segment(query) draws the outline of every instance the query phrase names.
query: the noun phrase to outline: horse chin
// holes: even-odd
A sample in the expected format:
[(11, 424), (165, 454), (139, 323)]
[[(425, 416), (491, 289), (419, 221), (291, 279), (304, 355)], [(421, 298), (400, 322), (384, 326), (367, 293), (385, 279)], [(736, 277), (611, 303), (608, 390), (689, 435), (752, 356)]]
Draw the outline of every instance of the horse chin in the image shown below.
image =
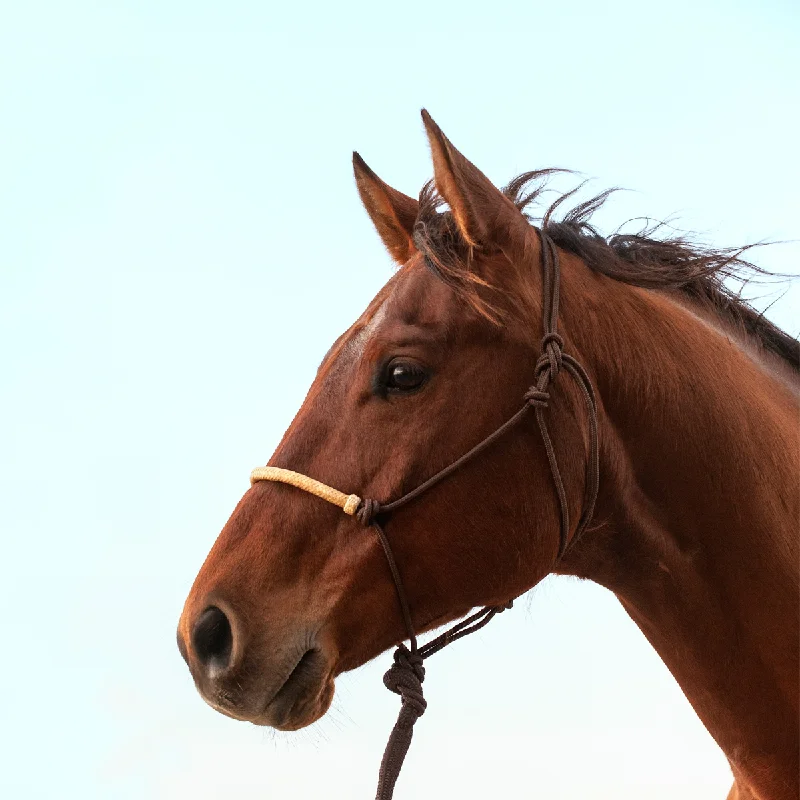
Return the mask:
[(267, 703), (261, 713), (250, 721), (256, 725), (272, 727), (284, 731), (298, 730), (311, 724), (324, 715), (330, 706), (334, 695), (334, 678), (321, 651), (314, 649), (306, 652), (292, 670), (281, 687)]

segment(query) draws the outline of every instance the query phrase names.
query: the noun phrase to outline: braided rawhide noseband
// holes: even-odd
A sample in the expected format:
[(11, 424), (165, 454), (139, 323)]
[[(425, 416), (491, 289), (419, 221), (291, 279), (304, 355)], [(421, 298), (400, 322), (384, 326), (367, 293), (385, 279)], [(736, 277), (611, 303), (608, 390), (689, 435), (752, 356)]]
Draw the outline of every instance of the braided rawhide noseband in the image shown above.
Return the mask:
[[(512, 606), (513, 600), (502, 606), (482, 608), (421, 647), (418, 644), (404, 587), (390, 544), (378, 519), (412, 501), (478, 455), (523, 419), (533, 407), (548, 458), (560, 509), (559, 561), (570, 544), (575, 544), (592, 518), (599, 487), (599, 456), (596, 402), (592, 384), (583, 367), (571, 356), (563, 352), (564, 343), (557, 331), (559, 300), (560, 272), (558, 251), (546, 231), (540, 231), (543, 283), (543, 337), (541, 341), (541, 354), (535, 366), (535, 382), (524, 395), (524, 405), (507, 421), (461, 457), (400, 498), (385, 504), (353, 494), (347, 495), (304, 475), (277, 467), (258, 468), (251, 473), (251, 483), (264, 480), (282, 482), (298, 487), (340, 507), (345, 513), (355, 516), (364, 527), (371, 526), (376, 532), (389, 566), (409, 640), (409, 645), (400, 644), (394, 654), (394, 662), (384, 676), (384, 686), (401, 697), (401, 707), (397, 721), (390, 735), (380, 768), (376, 800), (390, 800), (413, 734), (413, 725), (428, 707), (421, 688), (425, 675), (424, 660), (454, 641), (480, 629), (497, 614)], [(562, 369), (566, 370), (580, 387), (589, 413), (589, 458), (586, 471), (584, 506), (571, 543), (569, 539), (570, 524), (566, 493), (544, 414), (550, 399), (549, 386)]]

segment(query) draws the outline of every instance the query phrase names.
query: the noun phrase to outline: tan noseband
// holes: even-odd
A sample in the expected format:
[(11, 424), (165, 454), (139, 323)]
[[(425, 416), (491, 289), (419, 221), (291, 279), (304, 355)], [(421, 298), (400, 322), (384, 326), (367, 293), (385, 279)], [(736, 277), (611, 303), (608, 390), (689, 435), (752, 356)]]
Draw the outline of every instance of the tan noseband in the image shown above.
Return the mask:
[(305, 491), (341, 508), (348, 515), (353, 516), (361, 502), (361, 498), (354, 494), (347, 495), (321, 482), (300, 473), (294, 471), (276, 467), (265, 466), (254, 469), (250, 476), (251, 485), (261, 481), (270, 481), (288, 484)]

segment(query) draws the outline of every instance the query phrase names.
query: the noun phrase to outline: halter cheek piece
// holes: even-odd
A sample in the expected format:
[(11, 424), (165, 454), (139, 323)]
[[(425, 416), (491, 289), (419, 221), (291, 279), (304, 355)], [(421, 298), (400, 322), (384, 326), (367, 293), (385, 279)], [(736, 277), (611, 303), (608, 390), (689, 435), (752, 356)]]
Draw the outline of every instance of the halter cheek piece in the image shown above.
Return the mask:
[[(560, 510), (560, 531), (558, 560), (564, 555), (568, 544), (576, 542), (591, 520), (598, 492), (599, 481), (598, 428), (595, 396), (591, 382), (583, 367), (571, 356), (563, 352), (563, 340), (557, 332), (560, 274), (558, 252), (550, 237), (542, 229), (540, 235), (543, 282), (543, 337), (541, 341), (541, 354), (535, 366), (535, 382), (524, 395), (524, 405), (507, 421), (461, 457), (400, 498), (385, 504), (353, 494), (347, 495), (307, 476), (277, 467), (260, 467), (251, 472), (251, 484), (260, 481), (273, 481), (292, 485), (340, 507), (344, 512), (375, 530), (388, 562), (409, 639), (409, 645), (400, 644), (394, 654), (394, 663), (384, 676), (385, 686), (401, 697), (401, 707), (397, 721), (390, 735), (380, 768), (376, 800), (391, 800), (395, 784), (412, 739), (413, 725), (426, 709), (422, 686), (425, 675), (423, 660), (454, 641), (480, 629), (497, 614), (512, 606), (513, 600), (501, 606), (483, 608), (422, 646), (418, 645), (402, 580), (387, 537), (378, 519), (412, 501), (478, 455), (523, 419), (532, 407), (535, 414), (549, 462)], [(570, 523), (566, 494), (544, 414), (550, 399), (548, 388), (563, 368), (569, 373), (581, 390), (588, 409), (589, 431), (589, 459), (587, 463), (584, 506), (573, 537), (569, 541)]]

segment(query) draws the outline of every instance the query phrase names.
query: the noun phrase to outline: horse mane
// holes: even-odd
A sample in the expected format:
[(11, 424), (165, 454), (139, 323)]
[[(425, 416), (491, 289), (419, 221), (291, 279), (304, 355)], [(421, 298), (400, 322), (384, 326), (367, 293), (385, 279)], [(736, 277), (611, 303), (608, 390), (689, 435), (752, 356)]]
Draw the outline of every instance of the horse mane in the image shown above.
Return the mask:
[[(621, 282), (645, 288), (676, 291), (703, 307), (788, 363), (795, 371), (800, 372), (800, 343), (769, 320), (740, 295), (747, 282), (779, 277), (741, 257), (758, 244), (727, 248), (715, 248), (694, 241), (688, 234), (676, 231), (667, 223), (645, 219), (643, 228), (633, 233), (623, 233), (620, 228), (606, 238), (591, 223), (591, 217), (616, 189), (610, 189), (574, 206), (555, 222), (552, 215), (584, 185), (560, 195), (540, 216), (532, 214), (531, 209), (547, 187), (548, 179), (554, 174), (570, 171), (552, 168), (526, 172), (513, 179), (502, 191), (533, 225), (537, 223), (557, 245), (579, 257), (593, 270)], [(497, 312), (480, 297), (480, 289), (487, 284), (471, 269), (472, 251), (460, 237), (451, 212), (440, 210), (443, 203), (431, 180), (420, 193), (420, 207), (414, 231), (414, 240), (431, 272), (451, 286), (478, 311), (491, 319)], [(741, 286), (737, 291), (725, 282), (732, 280)]]

